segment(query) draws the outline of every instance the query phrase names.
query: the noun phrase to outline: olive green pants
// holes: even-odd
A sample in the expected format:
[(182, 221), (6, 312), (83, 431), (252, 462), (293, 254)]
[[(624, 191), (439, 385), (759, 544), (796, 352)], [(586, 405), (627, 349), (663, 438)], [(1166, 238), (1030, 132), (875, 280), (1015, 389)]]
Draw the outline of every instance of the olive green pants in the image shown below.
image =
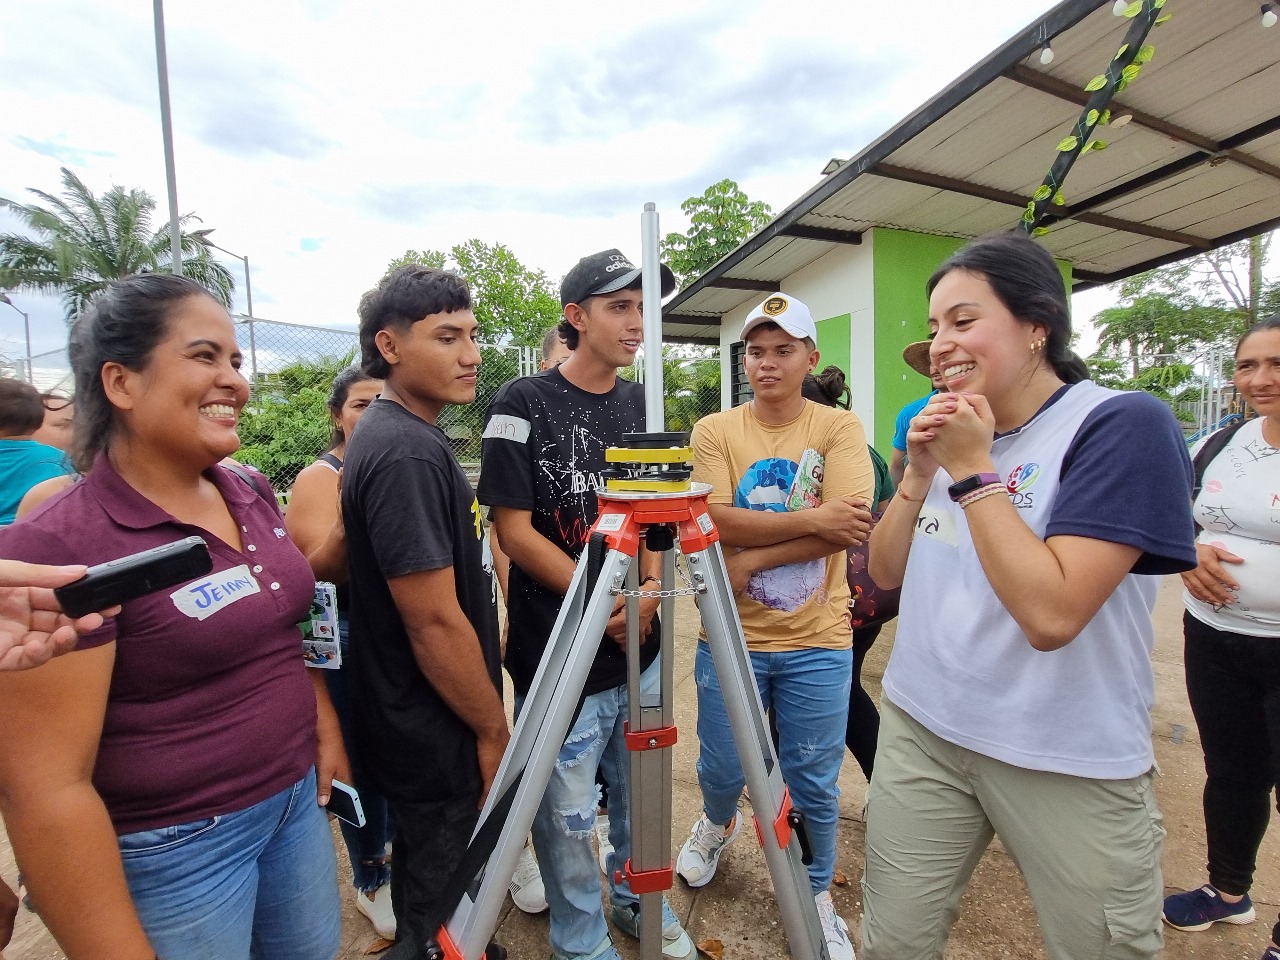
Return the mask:
[(997, 835), (1023, 874), (1035, 906), (1048, 953), (1055, 960), (1152, 960), (1161, 948), (1162, 882), (1159, 859), (1164, 832), (1150, 772), (1128, 780), (1098, 780), (1018, 768), (940, 739), (887, 700), (883, 702), (880, 735), (866, 811), (866, 862), (864, 878), (863, 960), (937, 960), (941, 957), (965, 888), (991, 838)]

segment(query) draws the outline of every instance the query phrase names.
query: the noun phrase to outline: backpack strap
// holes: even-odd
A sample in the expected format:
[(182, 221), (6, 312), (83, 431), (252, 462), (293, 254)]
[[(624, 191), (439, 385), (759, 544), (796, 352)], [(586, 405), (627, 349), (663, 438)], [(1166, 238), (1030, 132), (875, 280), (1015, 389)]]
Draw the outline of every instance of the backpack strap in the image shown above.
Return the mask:
[(257, 495), (271, 503), (279, 512), (279, 506), (274, 493), (266, 482), (266, 478), (261, 472), (234, 461), (224, 461), (221, 465), (228, 469), (239, 477), (253, 489)]
[(1232, 437), (1249, 421), (1243, 418), (1211, 434), (1193, 457), (1194, 481), (1192, 496), (1193, 503), (1201, 492), (1204, 474), (1208, 466), (1222, 451), (1229, 443)]

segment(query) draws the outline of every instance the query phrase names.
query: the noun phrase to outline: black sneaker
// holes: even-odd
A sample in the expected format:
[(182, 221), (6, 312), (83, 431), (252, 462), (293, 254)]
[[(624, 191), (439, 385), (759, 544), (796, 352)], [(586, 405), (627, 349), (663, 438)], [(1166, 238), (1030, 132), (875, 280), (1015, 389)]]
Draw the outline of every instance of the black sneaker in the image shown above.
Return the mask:
[(1207, 930), (1214, 922), (1225, 922), (1233, 924), (1245, 924), (1253, 922), (1257, 917), (1250, 898), (1247, 894), (1237, 903), (1228, 903), (1223, 900), (1218, 890), (1210, 884), (1206, 884), (1199, 889), (1169, 896), (1164, 899), (1163, 914), (1164, 922), (1175, 929), (1190, 932)]

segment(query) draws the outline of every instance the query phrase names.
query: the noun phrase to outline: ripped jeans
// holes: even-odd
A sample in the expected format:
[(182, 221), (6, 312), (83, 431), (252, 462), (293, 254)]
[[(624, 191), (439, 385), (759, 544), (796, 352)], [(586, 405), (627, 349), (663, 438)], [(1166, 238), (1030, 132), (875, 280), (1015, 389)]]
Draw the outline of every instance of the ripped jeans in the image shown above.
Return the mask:
[[(591, 843), (599, 797), (595, 771), (602, 767), (609, 786), (610, 840), (615, 848), (609, 864), (609, 891), (612, 904), (625, 908), (640, 901), (625, 882), (616, 885), (611, 874), (625, 864), (631, 850), (631, 809), (630, 760), (623, 735), (630, 702), (626, 684), (587, 696), (577, 719), (566, 738), (533, 824), (532, 835), (550, 909), (550, 941), (555, 957), (589, 956), (609, 935), (601, 904), (599, 869)], [(646, 693), (656, 690), (660, 682), (660, 656), (641, 675), (641, 690)], [(520, 713), (525, 698), (516, 697), (516, 715)]]
[[(748, 652), (764, 708), (775, 710), (779, 737), (778, 760), (795, 809), (805, 814), (813, 855), (808, 872), (813, 893), (821, 893), (831, 885), (835, 866), (839, 791), (837, 781), (843, 757), (852, 674), (852, 651), (813, 648), (782, 652)], [(695, 675), (698, 697), (699, 756), (696, 764), (706, 816), (715, 824), (728, 824), (734, 816), (745, 782), (708, 643), (699, 641), (695, 659)]]

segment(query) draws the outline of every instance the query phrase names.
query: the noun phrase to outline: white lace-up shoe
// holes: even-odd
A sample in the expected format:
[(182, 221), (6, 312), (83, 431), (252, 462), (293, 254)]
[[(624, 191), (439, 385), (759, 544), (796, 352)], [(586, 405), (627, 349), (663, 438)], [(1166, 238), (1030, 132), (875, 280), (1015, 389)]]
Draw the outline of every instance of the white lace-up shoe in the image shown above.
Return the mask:
[(824, 891), (814, 896), (829, 957), (833, 960), (855, 960), (855, 953), (846, 922), (838, 916), (829, 891)]
[(548, 907), (545, 895), (545, 890), (538, 863), (530, 846), (526, 845), (522, 851), (509, 885), (509, 891), (516, 906), (525, 913), (534, 914), (546, 911)]
[(724, 850), (740, 834), (742, 827), (742, 816), (736, 813), (732, 824), (727, 828), (713, 823), (704, 815), (693, 825), (690, 835), (681, 848), (676, 863), (676, 871), (690, 887), (698, 888), (706, 885), (714, 876), (718, 862)]

